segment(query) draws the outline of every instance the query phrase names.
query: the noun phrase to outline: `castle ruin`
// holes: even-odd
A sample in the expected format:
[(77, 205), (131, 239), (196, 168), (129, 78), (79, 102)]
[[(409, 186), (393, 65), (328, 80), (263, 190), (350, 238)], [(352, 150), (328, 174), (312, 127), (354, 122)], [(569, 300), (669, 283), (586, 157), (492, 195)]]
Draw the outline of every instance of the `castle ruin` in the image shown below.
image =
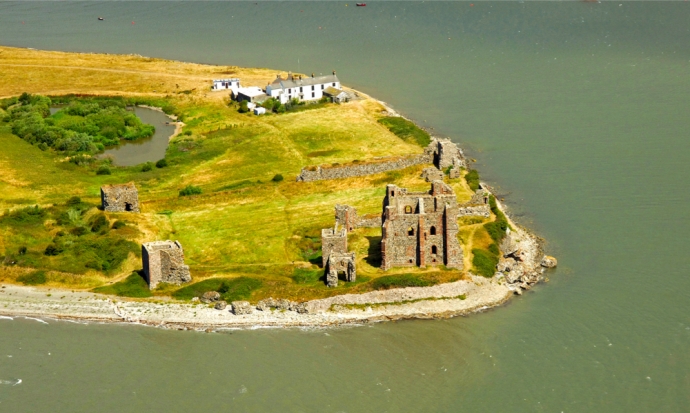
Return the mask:
[(334, 228), (330, 228), (322, 229), (322, 265), (326, 273), (326, 284), (330, 287), (334, 287), (338, 285), (338, 274), (343, 274), (345, 281), (352, 282), (356, 280), (355, 253), (347, 253), (347, 227), (339, 228), (339, 224), (337, 220)]
[(184, 264), (184, 254), (181, 245), (178, 241), (155, 241), (142, 244), (142, 262), (146, 280), (151, 290), (155, 289), (159, 283), (164, 282), (178, 285), (188, 282), (192, 280), (188, 266)]
[(101, 197), (103, 210), (110, 212), (140, 212), (138, 198), (138, 192), (133, 182), (117, 185), (105, 185), (101, 187)]
[(410, 266), (444, 265), (450, 268), (463, 269), (463, 252), (457, 237), (459, 227), (457, 222), (458, 210), (457, 198), (452, 188), (440, 180), (432, 181), (431, 191), (425, 192), (410, 192), (395, 185), (387, 185), (383, 206), (381, 251), (382, 255), (382, 269), (387, 270), (393, 267)]

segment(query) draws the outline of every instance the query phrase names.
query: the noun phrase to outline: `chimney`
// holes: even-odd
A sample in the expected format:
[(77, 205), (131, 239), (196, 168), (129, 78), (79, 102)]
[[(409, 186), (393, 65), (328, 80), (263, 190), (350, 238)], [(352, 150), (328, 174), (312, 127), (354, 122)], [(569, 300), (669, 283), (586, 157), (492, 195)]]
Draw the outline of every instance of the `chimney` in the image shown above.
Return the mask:
[(299, 75), (299, 80), (302, 80), (302, 75)]
[(312, 71), (311, 77), (314, 78), (314, 74)]
[(291, 72), (289, 70), (287, 78), (289, 80), (293, 80), (293, 76)]
[(332, 75), (336, 75), (336, 71), (334, 69), (332, 73), (334, 74)]

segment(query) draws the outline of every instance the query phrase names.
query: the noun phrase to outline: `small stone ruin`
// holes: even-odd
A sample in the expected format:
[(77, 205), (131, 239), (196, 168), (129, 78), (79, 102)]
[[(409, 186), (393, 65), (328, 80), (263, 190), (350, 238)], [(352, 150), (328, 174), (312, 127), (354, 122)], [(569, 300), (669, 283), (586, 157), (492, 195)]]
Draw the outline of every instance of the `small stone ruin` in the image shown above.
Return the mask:
[(356, 280), (355, 253), (347, 253), (347, 227), (339, 228), (339, 222), (336, 221), (334, 228), (330, 228), (322, 229), (322, 264), (326, 273), (326, 284), (330, 287), (334, 287), (338, 285), (338, 274), (344, 274), (345, 281), (352, 282)]
[(133, 182), (117, 185), (105, 185), (101, 187), (101, 197), (103, 210), (110, 212), (140, 212), (138, 197), (138, 192)]
[(155, 241), (142, 244), (142, 260), (145, 277), (150, 289), (155, 289), (158, 284), (162, 282), (179, 285), (188, 282), (192, 280), (188, 266), (184, 264), (184, 255), (183, 250), (179, 242), (167, 240), (168, 241)]

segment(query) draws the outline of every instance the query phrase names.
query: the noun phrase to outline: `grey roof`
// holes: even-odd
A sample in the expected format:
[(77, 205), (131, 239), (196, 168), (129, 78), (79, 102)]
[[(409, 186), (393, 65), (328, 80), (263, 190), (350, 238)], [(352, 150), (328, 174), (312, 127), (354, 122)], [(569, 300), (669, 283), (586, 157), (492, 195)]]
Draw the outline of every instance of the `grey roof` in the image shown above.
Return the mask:
[(343, 94), (347, 95), (348, 94), (344, 91), (340, 89), (335, 88), (331, 86), (331, 87), (326, 88), (323, 92), (324, 94), (332, 96), (338, 96), (342, 94)]
[(277, 78), (270, 85), (276, 87), (282, 86), (284, 88), (293, 88), (303, 86), (307, 86), (330, 83), (339, 82), (339, 80), (335, 74), (323, 76), (313, 77), (304, 77), (301, 79), (298, 77), (290, 74), (287, 79)]

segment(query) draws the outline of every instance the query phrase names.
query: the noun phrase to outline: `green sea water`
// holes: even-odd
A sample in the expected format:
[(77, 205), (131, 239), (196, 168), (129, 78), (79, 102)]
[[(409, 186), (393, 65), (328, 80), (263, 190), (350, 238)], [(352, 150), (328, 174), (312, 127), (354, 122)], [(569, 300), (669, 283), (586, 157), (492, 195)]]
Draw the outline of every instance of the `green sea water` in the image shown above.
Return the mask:
[(541, 234), (560, 264), (547, 283), (497, 309), (464, 318), (434, 321), (410, 321), (331, 330), (252, 330), (208, 334), (116, 325), (81, 325), (68, 322), (0, 319), (0, 412), (161, 412), (165, 411), (304, 412), (690, 412), (690, 194), (690, 2), (371, 2), (359, 8), (348, 2), (143, 2), (0, 2), (0, 44), (56, 50), (131, 53), (189, 61), (321, 73), (336, 69), (342, 82), (385, 101), (409, 117), (462, 144), (485, 179), (497, 189), (519, 221)]

